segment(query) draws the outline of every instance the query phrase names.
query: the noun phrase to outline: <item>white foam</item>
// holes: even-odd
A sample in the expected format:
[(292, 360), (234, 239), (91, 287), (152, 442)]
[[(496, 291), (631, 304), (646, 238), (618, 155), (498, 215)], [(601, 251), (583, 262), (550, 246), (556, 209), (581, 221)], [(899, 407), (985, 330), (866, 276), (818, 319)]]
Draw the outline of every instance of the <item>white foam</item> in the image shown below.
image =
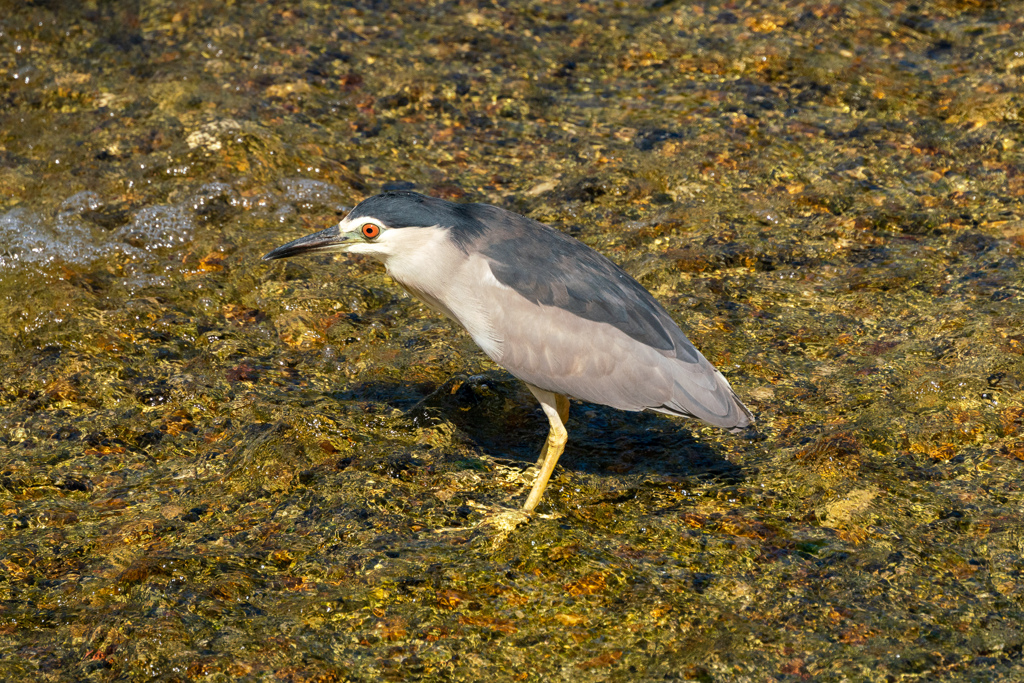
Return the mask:
[(179, 248), (191, 240), (195, 231), (195, 219), (189, 210), (180, 206), (167, 205), (142, 208), (133, 215), (129, 223), (114, 230), (103, 230), (82, 217), (82, 213), (101, 209), (103, 204), (98, 195), (91, 192), (80, 192), (61, 202), (60, 210), (51, 216), (19, 207), (0, 214), (0, 273), (30, 267), (45, 269), (53, 264), (85, 265), (117, 255), (139, 262), (151, 259), (154, 252), (165, 249)]

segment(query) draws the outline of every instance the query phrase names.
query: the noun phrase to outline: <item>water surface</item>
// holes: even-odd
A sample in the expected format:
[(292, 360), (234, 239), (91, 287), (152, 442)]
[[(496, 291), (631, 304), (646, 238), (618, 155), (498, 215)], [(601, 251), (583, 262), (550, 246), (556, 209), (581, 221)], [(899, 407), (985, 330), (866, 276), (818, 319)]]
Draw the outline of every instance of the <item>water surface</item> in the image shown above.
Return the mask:
[[(1022, 505), (1024, 149), (1024, 8), (1018, 3), (370, 3), (51, 2), (15, 3), (0, 20), (0, 339), (0, 678), (7, 680), (701, 680), (1011, 680), (1024, 678)], [(506, 537), (478, 524), (487, 506), (521, 506), (547, 422), (523, 386), (484, 357), (461, 332), (401, 293), (372, 260), (326, 255), (267, 264), (258, 258), (276, 245), (330, 225), (359, 200), (386, 187), (409, 187), (454, 200), (491, 202), (549, 223), (610, 256), (654, 293), (757, 413), (762, 438), (746, 441), (694, 423), (573, 403), (569, 445), (537, 518)]]

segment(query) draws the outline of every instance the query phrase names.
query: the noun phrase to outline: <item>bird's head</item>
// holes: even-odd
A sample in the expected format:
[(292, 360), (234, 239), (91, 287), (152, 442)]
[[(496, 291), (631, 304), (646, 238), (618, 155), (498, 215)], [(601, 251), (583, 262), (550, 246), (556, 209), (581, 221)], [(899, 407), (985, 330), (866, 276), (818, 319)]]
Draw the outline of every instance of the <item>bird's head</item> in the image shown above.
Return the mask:
[[(366, 199), (350, 211), (348, 215), (337, 224), (319, 232), (296, 239), (275, 249), (263, 256), (263, 260), (273, 260), (302, 254), (329, 251), (339, 251), (367, 254), (383, 261), (402, 250), (404, 245), (411, 240), (413, 232), (451, 227), (453, 208), (459, 205), (409, 191), (397, 191), (380, 194)], [(418, 228), (422, 230), (411, 231), (404, 228)]]

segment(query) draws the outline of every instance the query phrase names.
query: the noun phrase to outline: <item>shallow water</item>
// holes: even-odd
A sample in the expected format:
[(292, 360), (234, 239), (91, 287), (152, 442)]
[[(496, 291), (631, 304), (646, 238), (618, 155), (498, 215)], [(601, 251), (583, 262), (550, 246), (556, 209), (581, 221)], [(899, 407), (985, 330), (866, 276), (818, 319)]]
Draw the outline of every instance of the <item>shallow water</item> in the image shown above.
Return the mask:
[[(1024, 678), (1022, 508), (1024, 149), (1024, 7), (1019, 3), (817, 4), (551, 3), (85, 3), (50, 1), (15, 6), (0, 21), (0, 359), (0, 680), (871, 680), (1014, 680)], [(359, 200), (386, 187), (409, 187), (454, 200), (494, 202), (565, 230), (620, 263), (657, 296), (757, 414), (761, 439), (741, 440), (697, 424), (574, 402), (567, 451), (536, 518), (509, 536), (478, 524), (485, 506), (521, 506), (547, 423), (524, 386), (485, 359), (464, 334), (401, 293), (372, 260), (326, 255), (265, 265), (258, 257), (279, 244), (329, 225)]]

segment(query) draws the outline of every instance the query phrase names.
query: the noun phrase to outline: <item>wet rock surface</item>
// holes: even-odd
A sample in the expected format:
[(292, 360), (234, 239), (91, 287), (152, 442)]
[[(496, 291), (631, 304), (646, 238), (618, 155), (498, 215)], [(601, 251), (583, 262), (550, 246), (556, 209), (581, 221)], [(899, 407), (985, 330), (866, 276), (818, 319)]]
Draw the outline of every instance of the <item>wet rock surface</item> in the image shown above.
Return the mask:
[[(0, 619), (0, 680), (285, 680), (1012, 680), (1024, 678), (1022, 503), (1024, 388), (1023, 21), (1019, 5), (991, 3), (392, 3), (158, 3), (20, 3), (0, 19)], [(332, 255), (265, 264), (258, 257), (285, 241), (330, 225), (359, 200), (384, 188), (410, 188), (457, 201), (488, 201), (549, 223), (610, 256), (652, 291), (758, 415), (761, 438), (742, 440), (697, 424), (574, 402), (567, 450), (537, 517), (507, 535), (479, 523), (489, 508), (522, 506), (547, 422), (522, 384), (486, 360), (463, 333), (402, 293), (370, 259)]]

